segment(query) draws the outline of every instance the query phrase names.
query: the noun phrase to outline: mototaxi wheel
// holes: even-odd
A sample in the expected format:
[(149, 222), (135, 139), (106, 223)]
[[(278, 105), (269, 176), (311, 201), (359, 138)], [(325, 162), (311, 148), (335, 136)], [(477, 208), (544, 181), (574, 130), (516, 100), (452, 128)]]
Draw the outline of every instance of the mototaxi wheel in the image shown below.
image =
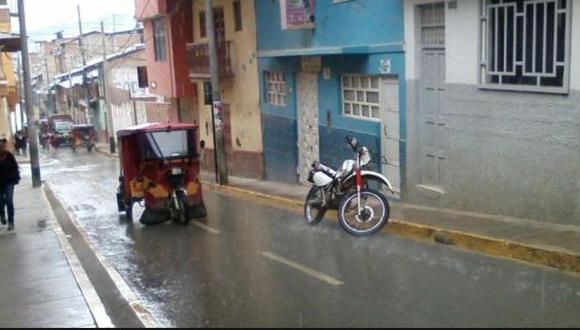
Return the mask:
[(343, 229), (352, 235), (360, 237), (371, 235), (381, 230), (388, 222), (390, 214), (390, 209), (389, 204), (385, 196), (377, 190), (369, 189), (361, 189), (361, 205), (362, 211), (360, 215), (358, 213), (358, 195), (356, 191), (347, 194), (341, 201), (338, 214), (340, 223)]
[(312, 225), (316, 225), (320, 223), (324, 217), (329, 207), (323, 207), (322, 204), (324, 203), (323, 199), (322, 188), (315, 186), (313, 186), (309, 192), (305, 201), (304, 208), (304, 216), (308, 224)]
[(191, 209), (188, 196), (184, 191), (177, 191), (177, 197), (178, 209), (174, 210), (175, 212), (175, 218), (176, 222), (184, 226), (190, 223), (192, 217), (191, 213)]
[(133, 222), (133, 209), (134, 201), (130, 201), (125, 207), (125, 217), (129, 222)]

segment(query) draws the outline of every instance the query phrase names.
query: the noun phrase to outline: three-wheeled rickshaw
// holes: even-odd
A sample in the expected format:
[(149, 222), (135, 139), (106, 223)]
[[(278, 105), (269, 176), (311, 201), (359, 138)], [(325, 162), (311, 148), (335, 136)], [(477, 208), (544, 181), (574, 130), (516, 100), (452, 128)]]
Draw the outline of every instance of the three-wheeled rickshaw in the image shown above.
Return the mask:
[(67, 146), (74, 149), (74, 141), (72, 131), (73, 125), (73, 121), (63, 120), (55, 120), (50, 123), (51, 127), (50, 128), (52, 135), (51, 141), (53, 148), (57, 149), (58, 148)]
[(198, 126), (185, 124), (167, 124), (151, 123), (124, 129), (117, 133), (119, 145), (120, 165), (121, 171), (119, 179), (120, 184), (117, 194), (117, 199), (119, 212), (124, 212), (129, 220), (133, 221), (133, 204), (144, 201), (145, 210), (140, 220), (144, 225), (152, 225), (171, 220), (184, 225), (188, 224), (192, 218), (202, 218), (206, 216), (206, 210), (203, 200), (200, 178), (200, 161), (197, 147), (198, 135)]
[(96, 145), (95, 143), (96, 137), (95, 128), (91, 125), (73, 125), (72, 132), (73, 137), (74, 141), (74, 149), (79, 148), (85, 148), (87, 151), (92, 152)]

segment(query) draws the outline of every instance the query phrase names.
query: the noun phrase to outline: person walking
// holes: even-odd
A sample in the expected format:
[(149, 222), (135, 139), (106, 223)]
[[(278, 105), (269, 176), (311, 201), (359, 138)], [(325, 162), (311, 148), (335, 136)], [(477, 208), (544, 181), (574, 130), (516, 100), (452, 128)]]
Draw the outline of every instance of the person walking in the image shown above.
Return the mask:
[(17, 155), (20, 155), (21, 138), (20, 137), (21, 131), (17, 131), (15, 135), (14, 136), (14, 150)]
[(20, 147), (22, 154), (20, 155), (25, 156), (27, 155), (28, 136), (28, 132), (26, 131), (21, 131), (20, 141), (21, 143)]
[[(7, 148), (8, 141), (5, 139), (1, 139), (0, 142), (0, 222), (4, 225), (8, 224), (8, 230), (10, 231), (14, 230), (14, 204), (13, 200), (14, 192), (14, 187), (20, 182), (20, 176), (18, 164), (13, 154), (8, 151)], [(5, 210), (7, 210), (7, 216), (6, 218)]]

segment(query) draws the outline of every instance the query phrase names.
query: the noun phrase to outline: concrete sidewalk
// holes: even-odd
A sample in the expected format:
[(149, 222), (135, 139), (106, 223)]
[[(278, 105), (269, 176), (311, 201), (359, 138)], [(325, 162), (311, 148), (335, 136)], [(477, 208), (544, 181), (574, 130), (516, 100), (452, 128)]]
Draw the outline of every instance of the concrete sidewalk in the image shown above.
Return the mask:
[(20, 155), (14, 154), (16, 160), (18, 164), (22, 166), (24, 164), (30, 164), (30, 155), (28, 154), (20, 156), (22, 155)]
[[(411, 238), (456, 246), (492, 255), (553, 267), (567, 271), (580, 272), (580, 226), (569, 226), (497, 215), (489, 215), (445, 209), (433, 208), (399, 202), (395, 199), (391, 199), (391, 219), (384, 231)], [(215, 184), (215, 174), (206, 172), (202, 176), (205, 187), (213, 190), (292, 209), (302, 213), (304, 200), (310, 187), (304, 185), (231, 177), (229, 186), (219, 186)], [(336, 212), (330, 212), (326, 217), (336, 219)], [(101, 148), (101, 152), (110, 156), (107, 148)]]
[(0, 229), (0, 327), (65, 327), (96, 327), (97, 323), (75, 275), (65, 254), (65, 249), (59, 241), (58, 232), (59, 227), (51, 213), (42, 189), (33, 189), (25, 184), (18, 186), (15, 193), (16, 215), (16, 230), (9, 233), (4, 225)]

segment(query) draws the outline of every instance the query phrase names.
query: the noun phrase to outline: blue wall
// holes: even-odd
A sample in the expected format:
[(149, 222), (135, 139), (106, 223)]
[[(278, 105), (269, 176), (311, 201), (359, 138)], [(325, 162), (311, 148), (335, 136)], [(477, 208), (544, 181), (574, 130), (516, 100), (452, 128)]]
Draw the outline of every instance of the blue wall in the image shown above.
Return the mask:
[(399, 43), (404, 41), (404, 29), (403, 0), (352, 0), (333, 4), (333, 0), (317, 0), (315, 13), (316, 29), (294, 30), (281, 30), (281, 14), (279, 0), (257, 0), (256, 5), (258, 36), (258, 47), (259, 51), (299, 48), (343, 46), (353, 46), (379, 44)]
[[(318, 0), (316, 4), (316, 30), (281, 31), (279, 0), (258, 0), (256, 4), (258, 22), (258, 47), (260, 51), (273, 51), (300, 48), (366, 46), (403, 43), (403, 0), (355, 0), (334, 4), (329, 0)], [(406, 117), (405, 58), (402, 50), (387, 52), (375, 47), (373, 53), (350, 55), (322, 55), (322, 67), (330, 69), (331, 74), (330, 79), (324, 79), (321, 72), (318, 79), (320, 146), (320, 161), (338, 167), (344, 159), (353, 158), (352, 151), (346, 146), (345, 135), (356, 136), (361, 142), (378, 155), (381, 150), (381, 126), (379, 122), (342, 116), (341, 78), (343, 74), (382, 75), (380, 64), (382, 60), (391, 60), (391, 75), (399, 77), (400, 87), (400, 123), (401, 141), (406, 137)], [(260, 57), (259, 62), (261, 85), (261, 97), (266, 175), (267, 180), (295, 182), (298, 159), (297, 134), (296, 75), (300, 70), (300, 56), (282, 56), (280, 57)], [(274, 106), (267, 103), (266, 93), (267, 87), (264, 78), (264, 71), (280, 71), (286, 74), (287, 100), (286, 106)], [(401, 162), (404, 167), (404, 145), (401, 145)], [(328, 120), (329, 116), (331, 120), (330, 126)]]

